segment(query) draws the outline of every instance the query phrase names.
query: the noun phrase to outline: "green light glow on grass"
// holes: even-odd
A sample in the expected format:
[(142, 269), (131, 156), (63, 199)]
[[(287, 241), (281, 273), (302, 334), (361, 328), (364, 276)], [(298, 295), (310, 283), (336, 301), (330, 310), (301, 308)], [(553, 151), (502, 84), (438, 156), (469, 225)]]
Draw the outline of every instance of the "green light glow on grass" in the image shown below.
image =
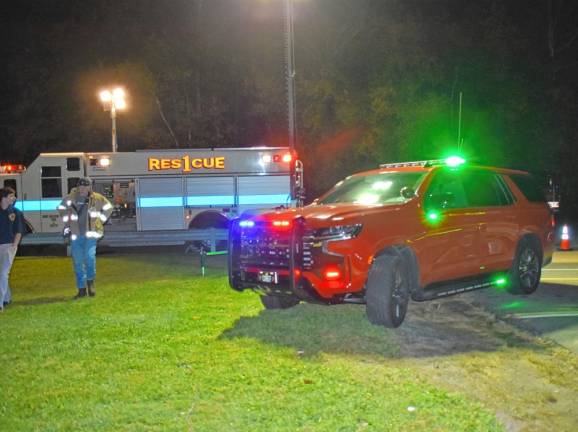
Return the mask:
[(447, 165), (451, 167), (455, 167), (461, 165), (465, 163), (465, 159), (459, 156), (451, 156), (445, 159), (446, 166)]

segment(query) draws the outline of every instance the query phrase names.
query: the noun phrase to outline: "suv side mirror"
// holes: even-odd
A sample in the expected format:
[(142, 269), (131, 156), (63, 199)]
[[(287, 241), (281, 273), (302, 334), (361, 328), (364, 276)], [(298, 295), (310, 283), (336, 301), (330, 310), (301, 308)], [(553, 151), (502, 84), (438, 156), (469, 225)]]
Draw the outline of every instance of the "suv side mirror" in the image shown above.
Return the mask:
[(404, 186), (400, 191), (401, 196), (406, 199), (410, 199), (415, 197), (415, 191), (412, 187), (408, 186)]

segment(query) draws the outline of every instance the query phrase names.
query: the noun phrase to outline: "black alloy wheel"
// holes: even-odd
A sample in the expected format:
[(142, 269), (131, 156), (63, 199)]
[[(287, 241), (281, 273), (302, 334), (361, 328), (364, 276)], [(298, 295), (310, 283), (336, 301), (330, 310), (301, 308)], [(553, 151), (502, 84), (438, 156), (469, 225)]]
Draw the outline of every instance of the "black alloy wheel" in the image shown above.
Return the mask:
[(519, 243), (517, 251), (510, 273), (510, 280), (509, 291), (514, 294), (531, 294), (538, 288), (541, 276), (541, 254), (534, 241), (524, 237)]
[(406, 264), (400, 256), (382, 255), (375, 258), (369, 273), (366, 288), (366, 313), (370, 322), (377, 325), (382, 325), (389, 328), (395, 328), (400, 326), (404, 320), (407, 312), (409, 300), (409, 279)]

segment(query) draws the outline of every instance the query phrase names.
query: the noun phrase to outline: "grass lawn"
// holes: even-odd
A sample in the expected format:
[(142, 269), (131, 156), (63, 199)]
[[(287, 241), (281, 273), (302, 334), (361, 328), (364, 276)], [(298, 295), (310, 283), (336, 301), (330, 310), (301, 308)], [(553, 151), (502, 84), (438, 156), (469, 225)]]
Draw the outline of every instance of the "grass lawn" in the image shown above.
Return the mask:
[(353, 305), (328, 307), (304, 304), (284, 311), (264, 311), (256, 294), (231, 291), (221, 267), (210, 268), (206, 277), (199, 277), (198, 257), (175, 254), (149, 255), (108, 254), (98, 257), (97, 297), (71, 301), (75, 291), (71, 261), (64, 257), (17, 257), (11, 279), (14, 301), (0, 317), (0, 431), (182, 431), (504, 431), (492, 407), (466, 392), (454, 391), (430, 380), (426, 372), (403, 358), (393, 332), (368, 324), (363, 307)]

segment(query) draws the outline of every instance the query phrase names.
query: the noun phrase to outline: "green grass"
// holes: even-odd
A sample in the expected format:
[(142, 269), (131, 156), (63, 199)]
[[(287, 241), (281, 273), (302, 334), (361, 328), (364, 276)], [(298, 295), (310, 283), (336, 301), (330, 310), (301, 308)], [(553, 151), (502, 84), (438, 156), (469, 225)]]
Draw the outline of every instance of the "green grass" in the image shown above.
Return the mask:
[(469, 396), (436, 387), (399, 358), (399, 348), (394, 342), (390, 331), (368, 324), (361, 306), (326, 307), (304, 304), (285, 311), (264, 311), (256, 294), (231, 291), (223, 270), (209, 268), (207, 277), (199, 278), (198, 257), (174, 255), (105, 255), (98, 258), (97, 298), (71, 301), (75, 290), (70, 259), (62, 258), (17, 257), (12, 275), (14, 302), (0, 318), (0, 430), (5, 431), (310, 431), (503, 431), (493, 413)]

